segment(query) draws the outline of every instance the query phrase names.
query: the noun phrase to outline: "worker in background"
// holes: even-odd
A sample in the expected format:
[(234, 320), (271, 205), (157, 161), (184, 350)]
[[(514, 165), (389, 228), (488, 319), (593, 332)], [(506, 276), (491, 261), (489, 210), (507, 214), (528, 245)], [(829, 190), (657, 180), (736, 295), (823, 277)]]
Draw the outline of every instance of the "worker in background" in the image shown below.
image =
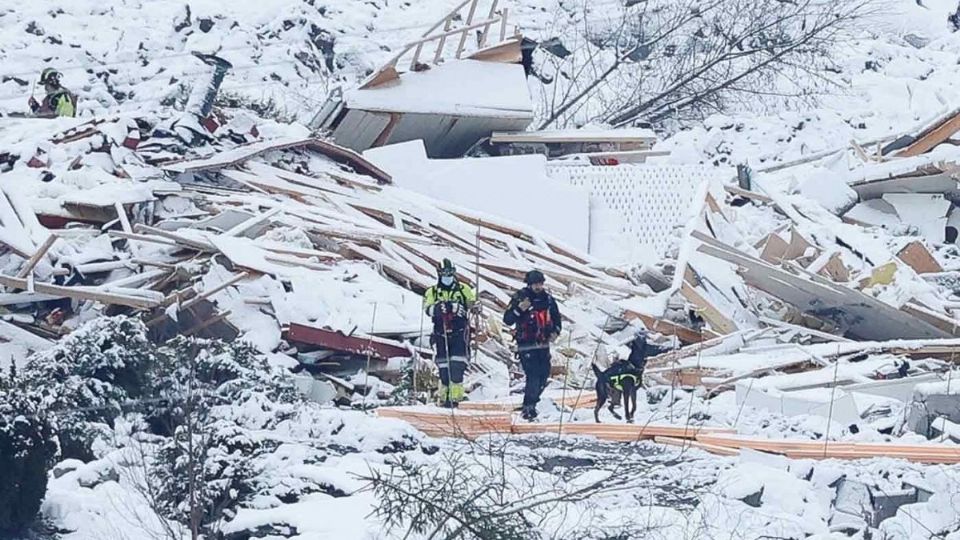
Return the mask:
[(527, 420), (534, 420), (537, 415), (536, 406), (549, 378), (551, 365), (550, 343), (558, 337), (562, 327), (561, 315), (556, 302), (552, 295), (546, 291), (544, 274), (537, 270), (531, 270), (525, 274), (526, 287), (520, 290), (513, 296), (503, 317), (503, 322), (509, 326), (515, 326), (515, 335), (518, 348), (517, 355), (525, 375), (525, 387), (521, 417)]
[(469, 324), (468, 315), (476, 300), (475, 292), (470, 286), (459, 282), (456, 276), (456, 268), (449, 259), (444, 259), (438, 268), (438, 283), (425, 291), (424, 300), (426, 314), (431, 317), (433, 324), (433, 331), (431, 339), (435, 352), (435, 358), (440, 374), (440, 385), (437, 396), (439, 405), (446, 407), (456, 407), (465, 397), (463, 379), (469, 357)]
[(76, 96), (61, 85), (62, 75), (56, 69), (48, 68), (43, 70), (39, 81), (45, 89), (45, 95), (42, 101), (38, 103), (34, 97), (30, 97), (28, 103), (35, 117), (51, 118), (63, 116), (70, 117), (76, 117), (77, 101)]

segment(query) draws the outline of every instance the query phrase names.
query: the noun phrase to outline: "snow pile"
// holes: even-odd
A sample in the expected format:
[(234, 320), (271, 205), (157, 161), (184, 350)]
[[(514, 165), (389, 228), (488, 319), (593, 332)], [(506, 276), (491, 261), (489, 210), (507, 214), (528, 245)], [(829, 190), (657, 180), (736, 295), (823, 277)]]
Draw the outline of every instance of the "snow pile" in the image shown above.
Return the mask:
[(396, 185), (431, 197), (533, 227), (548, 234), (581, 251), (587, 251), (590, 227), (589, 197), (583, 190), (561, 186), (547, 176), (547, 160), (541, 155), (441, 160), (428, 159), (422, 141), (418, 140), (365, 151), (363, 155), (391, 174)]

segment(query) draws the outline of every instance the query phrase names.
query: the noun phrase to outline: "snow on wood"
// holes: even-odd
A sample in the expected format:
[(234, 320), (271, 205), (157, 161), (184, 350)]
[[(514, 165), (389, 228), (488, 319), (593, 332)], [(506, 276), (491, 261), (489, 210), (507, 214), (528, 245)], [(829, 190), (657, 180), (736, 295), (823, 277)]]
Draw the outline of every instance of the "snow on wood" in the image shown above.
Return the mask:
[(846, 319), (850, 333), (863, 339), (943, 337), (949, 335), (939, 328), (919, 319), (901, 313), (897, 309), (855, 289), (833, 285), (828, 280), (818, 281), (814, 275), (807, 279), (774, 267), (765, 262), (751, 257), (703, 235), (697, 238), (707, 243), (699, 248), (701, 252), (736, 264), (742, 268), (742, 274), (747, 283), (816, 316), (825, 317), (841, 316), (845, 313), (857, 313), (856, 318)]
[[(523, 66), (516, 64), (505, 64), (472, 60), (453, 60), (424, 71), (400, 74), (398, 83), (362, 89), (353, 89), (344, 93), (345, 104), (350, 108), (371, 111), (453, 115), (533, 120), (532, 104), (528, 91)], [(471, 81), (466, 86), (462, 81)]]

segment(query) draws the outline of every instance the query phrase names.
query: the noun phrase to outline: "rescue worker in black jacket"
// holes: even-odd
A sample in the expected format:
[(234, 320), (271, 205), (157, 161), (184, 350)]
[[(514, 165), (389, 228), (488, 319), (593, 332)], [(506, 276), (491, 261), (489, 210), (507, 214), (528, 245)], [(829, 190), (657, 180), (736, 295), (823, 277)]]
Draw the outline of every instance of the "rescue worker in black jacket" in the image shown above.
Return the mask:
[(431, 340), (435, 350), (435, 358), (440, 374), (440, 386), (437, 394), (438, 402), (442, 407), (455, 408), (465, 398), (465, 390), (463, 380), (469, 357), (469, 326), (468, 313), (476, 303), (476, 294), (469, 285), (459, 282), (456, 277), (456, 268), (449, 259), (443, 259), (438, 269), (438, 283), (427, 289), (424, 295), (424, 304), (427, 315), (431, 317), (434, 326)]
[(536, 406), (549, 378), (551, 366), (550, 343), (558, 337), (562, 327), (561, 317), (556, 301), (544, 288), (544, 276), (539, 270), (530, 270), (525, 276), (526, 286), (513, 296), (503, 318), (505, 325), (516, 327), (515, 334), (518, 347), (517, 355), (525, 375), (525, 387), (522, 411), (522, 417), (527, 420), (533, 420), (537, 415)]

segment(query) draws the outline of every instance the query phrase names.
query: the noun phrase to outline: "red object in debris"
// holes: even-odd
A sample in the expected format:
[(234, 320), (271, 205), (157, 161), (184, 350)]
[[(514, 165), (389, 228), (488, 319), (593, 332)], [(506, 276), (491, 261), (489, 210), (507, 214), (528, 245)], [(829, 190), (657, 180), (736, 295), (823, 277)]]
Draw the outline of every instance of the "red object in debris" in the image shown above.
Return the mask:
[(592, 165), (607, 166), (614, 166), (619, 165), (619, 161), (615, 158), (611, 157), (590, 157), (590, 161)]
[(303, 343), (343, 352), (385, 360), (396, 357), (411, 357), (411, 350), (397, 342), (371, 336), (349, 336), (337, 331), (312, 327), (291, 322), (283, 337), (289, 342)]
[(122, 146), (135, 151), (141, 141), (139, 129), (135, 128), (130, 128), (127, 135), (123, 141)]
[(47, 162), (41, 159), (36, 155), (31, 157), (29, 161), (27, 162), (27, 166), (31, 168), (45, 168), (49, 165)]
[(63, 322), (65, 315), (64, 311), (60, 308), (56, 308), (47, 315), (45, 319), (48, 324), (52, 326), (60, 326)]
[(213, 116), (208, 116), (201, 119), (200, 122), (203, 127), (210, 133), (215, 133), (220, 126), (220, 125)]

